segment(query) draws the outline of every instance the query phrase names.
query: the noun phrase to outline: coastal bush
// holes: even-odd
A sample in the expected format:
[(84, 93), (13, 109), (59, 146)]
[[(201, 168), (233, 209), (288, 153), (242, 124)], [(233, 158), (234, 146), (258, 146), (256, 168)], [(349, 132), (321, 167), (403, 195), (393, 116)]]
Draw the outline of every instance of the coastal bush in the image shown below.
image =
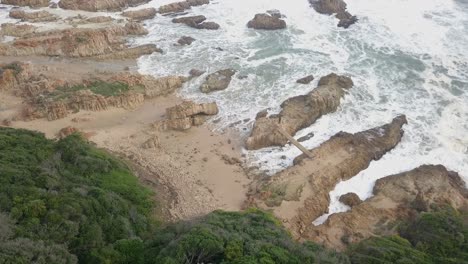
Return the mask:
[(187, 263), (222, 263), (226, 264), (275, 263), (293, 264), (298, 263), (349, 263), (346, 256), (323, 248), (311, 243), (302, 244), (293, 241), (288, 233), (282, 228), (281, 224), (271, 214), (256, 210), (249, 210), (244, 212), (230, 212), (216, 211), (195, 221), (179, 223), (168, 227), (160, 231), (146, 244), (145, 259), (150, 263)]
[[(103, 263), (110, 262), (122, 253), (113, 248), (124, 249), (126, 244), (121, 240), (143, 237), (152, 229), (152, 221), (149, 215), (152, 208), (151, 192), (140, 185), (125, 165), (108, 154), (89, 145), (76, 134), (56, 142), (46, 139), (41, 133), (0, 127), (0, 211), (8, 215), (14, 225), (11, 229), (13, 233), (0, 244), (0, 263), (8, 263), (8, 252), (15, 248), (24, 254), (24, 263), (29, 263), (29, 256), (43, 254), (40, 252), (60, 252), (51, 256), (63, 256), (72, 260), (57, 263), (73, 263), (71, 256), (76, 255), (80, 263)], [(36, 245), (37, 254), (32, 249)]]

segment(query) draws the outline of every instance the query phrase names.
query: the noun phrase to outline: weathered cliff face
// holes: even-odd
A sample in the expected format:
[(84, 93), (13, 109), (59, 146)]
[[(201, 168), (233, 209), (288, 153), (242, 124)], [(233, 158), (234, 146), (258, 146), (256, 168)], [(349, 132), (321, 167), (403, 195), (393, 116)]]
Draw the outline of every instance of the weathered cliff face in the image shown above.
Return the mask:
[(182, 12), (186, 10), (191, 8), (193, 6), (198, 6), (202, 5), (209, 4), (210, 0), (187, 0), (185, 1), (177, 2), (161, 6), (158, 11), (158, 12), (162, 14), (171, 13), (175, 13)]
[(163, 121), (162, 126), (163, 129), (179, 130), (180, 131), (187, 130), (194, 126), (198, 126), (203, 124), (207, 119), (210, 116), (218, 114), (219, 111), (216, 103), (207, 103), (197, 104), (193, 102), (189, 101), (184, 101), (183, 103), (173, 107), (166, 109), (167, 120)]
[(346, 11), (347, 7), (346, 3), (342, 0), (309, 0), (309, 1), (313, 7), (318, 13), (330, 15), (334, 14), (339, 20), (338, 26), (341, 27), (347, 28), (353, 24), (357, 22), (357, 18)]
[(258, 149), (273, 146), (282, 146), (289, 142), (287, 138), (277, 131), (277, 125), (281, 126), (288, 134), (293, 135), (298, 131), (311, 125), (319, 118), (323, 115), (336, 111), (345, 92), (353, 86), (352, 80), (348, 77), (331, 74), (320, 79), (318, 87), (307, 94), (291, 98), (282, 103), (282, 109), (279, 115), (268, 116), (260, 115), (257, 118), (250, 136), (246, 142), (246, 149)]
[(430, 211), (431, 207), (449, 205), (458, 209), (468, 206), (468, 192), (463, 181), (457, 173), (449, 171), (443, 166), (424, 165), (408, 172), (386, 177), (377, 181), (373, 191), (374, 196), (354, 207), (350, 211), (331, 215), (325, 223), (319, 226), (309, 225), (303, 233), (303, 237), (334, 248), (344, 249), (347, 244), (357, 242), (376, 235), (388, 235), (397, 233), (395, 226), (397, 221), (405, 221), (421, 212)]
[(85, 57), (101, 59), (122, 58), (136, 58), (144, 54), (150, 54), (154, 52), (160, 51), (156, 46), (151, 44), (130, 48), (125, 44), (125, 37), (131, 35), (137, 35), (146, 34), (147, 32), (142, 26), (135, 23), (130, 23), (125, 26), (115, 26), (106, 28), (88, 29), (70, 29), (34, 34), (34, 36), (29, 35), (23, 38), (17, 39), (10, 43), (0, 44), (0, 55), (13, 56), (39, 55), (44, 56), (79, 57)]
[(46, 22), (55, 21), (59, 18), (57, 16), (50, 13), (46, 11), (26, 12), (22, 10), (11, 10), (9, 14), (10, 17), (16, 19), (20, 19), (21, 21), (32, 22), (32, 23), (39, 22)]
[(296, 158), (293, 166), (273, 176), (266, 182), (254, 187), (253, 193), (248, 200), (248, 205), (255, 205), (265, 209), (272, 209), (274, 213), (286, 222), (296, 236), (303, 237), (303, 234), (316, 218), (327, 212), (329, 204), (329, 193), (340, 181), (349, 179), (368, 167), (371, 162), (379, 159), (387, 152), (394, 148), (400, 141), (403, 134), (402, 126), (407, 123), (405, 116), (397, 116), (391, 123), (378, 127), (354, 134), (341, 132), (311, 151), (313, 158), (307, 158), (303, 155)]
[(93, 12), (100, 11), (119, 11), (129, 7), (137, 6), (146, 3), (150, 0), (61, 0), (58, 5), (64, 9), (77, 10), (81, 10)]
[(47, 7), (49, 4), (49, 0), (1, 0), (1, 2), (2, 4), (20, 6), (39, 7)]

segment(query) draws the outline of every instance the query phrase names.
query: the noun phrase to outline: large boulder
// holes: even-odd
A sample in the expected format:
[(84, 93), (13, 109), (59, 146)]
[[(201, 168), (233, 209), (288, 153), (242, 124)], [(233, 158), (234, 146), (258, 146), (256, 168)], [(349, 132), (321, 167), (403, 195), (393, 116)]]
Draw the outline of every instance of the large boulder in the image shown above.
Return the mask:
[(349, 193), (342, 195), (339, 199), (339, 201), (346, 205), (350, 207), (353, 207), (358, 205), (363, 202), (362, 201), (357, 194), (353, 193)]
[(308, 84), (314, 80), (314, 79), (313, 75), (308, 75), (308, 76), (298, 79), (296, 82), (300, 84)]
[(156, 9), (154, 8), (147, 8), (138, 10), (130, 11), (126, 11), (121, 14), (123, 16), (135, 21), (140, 21), (154, 18), (156, 15)]
[(2, 4), (20, 6), (27, 6), (35, 8), (40, 7), (46, 7), (48, 6), (50, 1), (48, 0), (1, 0), (1, 2)]
[(346, 11), (347, 7), (346, 3), (342, 0), (309, 0), (309, 1), (313, 7), (318, 13), (330, 15), (335, 14), (336, 18), (338, 18), (339, 22), (338, 26), (341, 27), (347, 28), (359, 20), (357, 18)]
[(28, 12), (27, 12), (20, 10), (15, 10), (17, 9), (10, 11), (9, 16), (12, 18), (16, 19), (20, 19), (21, 21), (32, 22), (46, 22), (55, 21), (59, 18), (57, 16), (50, 13), (46, 11)]
[(219, 111), (216, 103), (207, 103), (197, 104), (193, 102), (189, 101), (185, 101), (180, 104), (170, 108), (166, 109), (166, 113), (167, 119), (163, 123), (163, 127), (166, 129), (177, 130), (181, 131), (189, 129), (193, 126), (198, 126), (202, 124), (206, 121), (208, 117), (213, 115), (217, 115)]
[(458, 209), (468, 208), (468, 192), (462, 179), (456, 172), (449, 171), (443, 165), (424, 165), (410, 171), (390, 176), (377, 180), (373, 190), (373, 196), (360, 204), (353, 207), (350, 211), (331, 215), (322, 225), (316, 226), (310, 225), (305, 229), (302, 238), (309, 240), (313, 240), (321, 244), (338, 249), (345, 249), (348, 244), (357, 242), (370, 237), (396, 234), (397, 230), (394, 223), (412, 219), (420, 213), (430, 211), (434, 208), (448, 206)]
[(184, 11), (191, 8), (193, 6), (198, 6), (202, 5), (209, 4), (209, 0), (187, 0), (185, 1), (177, 2), (161, 6), (159, 8), (158, 12), (162, 14), (173, 13), (183, 12)]
[(175, 18), (171, 21), (174, 23), (180, 23), (185, 24), (193, 28), (200, 29), (216, 30), (220, 27), (217, 23), (213, 22), (205, 22), (206, 18), (206, 17), (202, 15), (198, 15), (196, 16), (192, 16), (177, 18)]
[(250, 21), (248, 22), (247, 27), (250, 28), (258, 29), (263, 30), (275, 30), (282, 29), (286, 28), (286, 23), (282, 18), (281, 20), (281, 15), (272, 14), (266, 13), (262, 13), (264, 14), (256, 14), (254, 18)]
[(378, 160), (400, 143), (403, 133), (402, 127), (407, 122), (405, 116), (398, 116), (389, 123), (382, 126), (353, 134), (342, 132), (338, 133), (319, 146), (309, 151), (312, 157), (301, 155), (294, 160), (294, 165), (270, 177), (253, 188), (253, 193), (249, 197), (247, 206), (257, 206), (264, 209), (272, 209), (275, 214), (287, 223), (296, 236), (302, 236), (306, 228), (313, 226), (312, 222), (320, 216), (327, 213), (330, 201), (329, 194), (339, 182), (349, 180), (370, 165), (372, 161)]
[(120, 11), (126, 8), (140, 5), (148, 2), (151, 0), (61, 0), (58, 4), (60, 8), (74, 10), (81, 10), (93, 12), (102, 11)]
[(216, 91), (223, 90), (227, 89), (232, 79), (232, 76), (237, 72), (231, 69), (223, 69), (225, 70), (220, 70), (207, 76), (205, 82), (201, 85), (200, 90), (204, 93), (208, 93)]
[(177, 41), (179, 45), (191, 45), (195, 40), (195, 39), (189, 36), (184, 36), (182, 37)]
[(336, 111), (340, 103), (341, 98), (345, 95), (346, 91), (354, 85), (352, 81), (349, 77), (341, 76), (333, 73), (320, 79), (318, 87), (307, 94), (287, 99), (281, 106), (282, 110), (278, 115), (268, 116), (261, 115), (257, 117), (255, 124), (250, 136), (246, 142), (246, 148), (251, 150), (274, 146), (283, 146), (289, 141), (284, 135), (277, 131), (277, 125), (281, 126), (288, 134), (294, 136), (296, 132), (311, 125), (323, 115)]

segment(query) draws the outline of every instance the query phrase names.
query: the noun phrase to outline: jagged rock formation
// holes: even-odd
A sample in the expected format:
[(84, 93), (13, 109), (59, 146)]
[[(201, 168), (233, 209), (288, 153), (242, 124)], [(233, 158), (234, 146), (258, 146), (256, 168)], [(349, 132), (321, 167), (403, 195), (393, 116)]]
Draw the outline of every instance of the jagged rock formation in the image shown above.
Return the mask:
[(27, 24), (21, 24), (5, 23), (1, 25), (0, 35), (12, 36), (17, 37), (22, 37), (36, 32), (37, 28), (35, 26)]
[(2, 4), (20, 6), (27, 6), (36, 8), (39, 7), (47, 7), (49, 4), (49, 0), (1, 0), (1, 2)]
[(309, 0), (309, 1), (313, 7), (318, 13), (330, 15), (335, 14), (335, 17), (339, 19), (338, 27), (342, 27), (347, 28), (353, 24), (357, 22), (357, 18), (346, 11), (347, 5), (343, 0)]
[(29, 35), (23, 38), (16, 39), (9, 43), (0, 44), (0, 55), (13, 56), (39, 55), (44, 56), (81, 57), (87, 57), (100, 59), (121, 58), (137, 58), (142, 55), (161, 51), (155, 45), (151, 44), (130, 48), (126, 44), (125, 36), (146, 34), (148, 32), (142, 26), (136, 23), (129, 23), (124, 26), (115, 26), (103, 28), (68, 29), (34, 34), (34, 36)]
[(227, 89), (232, 79), (232, 76), (237, 72), (231, 69), (223, 69), (225, 70), (220, 70), (207, 76), (205, 82), (201, 85), (200, 90), (204, 93), (208, 93), (216, 91), (223, 90)]
[(256, 14), (254, 18), (254, 19), (248, 22), (247, 27), (250, 28), (258, 29), (263, 30), (275, 30), (282, 29), (286, 28), (286, 22), (282, 19), (281, 18), (281, 14), (279, 13), (274, 13), (272, 14), (268, 13), (265, 13), (261, 14)]
[(24, 21), (29, 22), (35, 23), (36, 22), (46, 22), (55, 21), (59, 18), (57, 16), (46, 11), (28, 12), (27, 12), (20, 10), (11, 10), (9, 14), (10, 17), (15, 19), (19, 19), (24, 22)]
[(209, 4), (210, 0), (187, 0), (185, 1), (177, 2), (161, 6), (158, 11), (158, 12), (162, 14), (173, 13), (183, 12), (184, 11), (191, 8), (193, 6), (198, 6), (202, 5)]
[(179, 18), (176, 18), (171, 21), (174, 23), (180, 23), (185, 24), (193, 28), (200, 29), (216, 30), (220, 28), (219, 24), (218, 24), (214, 22), (204, 22), (206, 19), (206, 17), (202, 15), (197, 15), (199, 16), (191, 16)]
[(300, 84), (308, 84), (314, 80), (314, 79), (313, 75), (309, 75), (307, 76), (297, 80), (296, 82)]
[(216, 102), (210, 103), (197, 104), (190, 101), (184, 101), (183, 103), (171, 108), (166, 109), (166, 113), (167, 119), (163, 123), (163, 128), (166, 129), (177, 130), (181, 131), (190, 129), (193, 126), (198, 126), (203, 124), (207, 119), (210, 116), (218, 114), (219, 111)]
[(468, 192), (463, 181), (457, 173), (449, 171), (441, 165), (425, 165), (413, 170), (377, 180), (373, 190), (374, 196), (360, 204), (353, 207), (350, 211), (331, 215), (325, 223), (319, 226), (309, 225), (303, 233), (303, 237), (334, 248), (343, 249), (349, 244), (377, 235), (391, 235), (397, 232), (395, 225), (397, 221), (404, 221), (413, 217), (421, 212), (431, 211), (434, 206), (440, 206), (449, 205), (457, 209), (468, 207)]
[(121, 14), (123, 16), (131, 19), (135, 21), (140, 21), (154, 18), (155, 17), (157, 12), (155, 8), (144, 8), (146, 9), (142, 9), (133, 11), (126, 11)]
[(271, 177), (254, 187), (247, 201), (247, 206), (256, 206), (266, 209), (273, 209), (274, 213), (283, 220), (298, 237), (302, 237), (305, 231), (315, 219), (327, 212), (330, 200), (329, 192), (341, 181), (350, 179), (361, 171), (367, 168), (372, 161), (380, 159), (385, 153), (393, 149), (401, 140), (403, 133), (402, 127), (407, 122), (405, 116), (397, 116), (391, 123), (354, 134), (340, 132), (316, 148), (310, 151), (314, 158), (308, 158), (304, 155), (297, 157), (293, 166)]
[(191, 45), (195, 40), (195, 39), (189, 36), (184, 36), (182, 37), (176, 42), (180, 45)]
[(352, 80), (348, 77), (331, 74), (321, 78), (317, 87), (308, 94), (287, 99), (281, 106), (283, 110), (277, 115), (269, 116), (261, 115), (257, 116), (255, 124), (251, 134), (246, 143), (246, 149), (258, 149), (273, 146), (282, 146), (289, 142), (287, 138), (277, 131), (277, 125), (281, 126), (288, 134), (293, 135), (298, 131), (311, 125), (319, 118), (323, 115), (329, 113), (336, 111), (345, 92), (353, 86)]
[(339, 201), (346, 205), (350, 207), (353, 207), (358, 205), (363, 202), (362, 201), (357, 194), (353, 193), (348, 193), (344, 195), (342, 195), (339, 199)]
[(140, 5), (149, 2), (149, 0), (61, 0), (58, 4), (60, 8), (74, 10), (81, 10), (93, 12), (102, 11), (120, 11), (126, 8)]

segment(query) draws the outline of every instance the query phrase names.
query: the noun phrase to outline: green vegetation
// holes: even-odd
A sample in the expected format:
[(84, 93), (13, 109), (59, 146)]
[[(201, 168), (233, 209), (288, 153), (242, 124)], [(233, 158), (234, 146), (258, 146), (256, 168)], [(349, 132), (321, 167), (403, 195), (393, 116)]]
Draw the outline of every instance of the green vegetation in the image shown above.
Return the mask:
[[(149, 216), (152, 207), (151, 192), (141, 186), (126, 166), (106, 153), (87, 144), (77, 135), (73, 135), (57, 142), (45, 139), (43, 135), (29, 131), (0, 128), (0, 210), (9, 215), (1, 218), (2, 222), (10, 223), (5, 234), (14, 233), (0, 237), (9, 243), (3, 244), (0, 253), (0, 260), (5, 258), (8, 260), (0, 263), (29, 263), (33, 260), (49, 257), (51, 251), (56, 255), (70, 260), (62, 263), (72, 262), (72, 254), (79, 258), (81, 263), (106, 263), (118, 257), (119, 252), (113, 248), (115, 244), (124, 245), (121, 240), (139, 238), (151, 231), (152, 223)], [(9, 255), (8, 245), (16, 249), (18, 255), (24, 256), (24, 260), (8, 261)], [(37, 253), (31, 250), (32, 241), (38, 241)], [(38, 263), (51, 262), (45, 260)]]
[(25, 263), (52, 264), (58, 263), (175, 264), (217, 263), (224, 264), (305, 264), (311, 263), (330, 264), (340, 263), (377, 264), (409, 264), (468, 263), (468, 217), (452, 209), (445, 208), (429, 213), (423, 213), (410, 222), (401, 225), (398, 235), (386, 237), (375, 237), (351, 246), (346, 254), (334, 252), (310, 242), (300, 243), (292, 240), (281, 224), (271, 214), (257, 210), (248, 210), (244, 212), (229, 212), (217, 211), (192, 221), (159, 226), (152, 215), (154, 206), (151, 192), (140, 185), (125, 164), (86, 142), (76, 134), (58, 141), (47, 140), (41, 133), (0, 127), (0, 264), (21, 264)]
[(349, 253), (352, 263), (386, 264), (394, 263), (435, 264), (442, 263), (447, 264), (451, 263), (456, 264), (468, 263), (468, 224), (466, 221), (467, 217), (450, 208), (445, 208), (429, 213), (423, 213), (414, 220), (402, 226), (400, 230), (400, 236), (382, 237), (368, 239), (352, 247)]
[(95, 94), (102, 95), (106, 97), (114, 96), (118, 96), (131, 91), (143, 92), (143, 86), (132, 86), (132, 87), (125, 83), (119, 82), (107, 82), (99, 80), (100, 81), (95, 81), (88, 84), (83, 84), (71, 86), (65, 86), (59, 87), (47, 96), (56, 100), (61, 99), (65, 99), (71, 97), (75, 93), (79, 91), (85, 90), (89, 90)]
[(322, 248), (312, 243), (302, 244), (292, 241), (290, 236), (276, 219), (267, 213), (256, 210), (252, 210), (240, 213), (216, 211), (197, 221), (180, 223), (162, 230), (148, 242), (145, 255), (146, 263), (162, 264), (199, 263), (252, 264), (259, 263), (268, 264), (337, 263), (349, 263), (346, 256)]
[(22, 68), (19, 62), (14, 62), (9, 64), (2, 66), (4, 67), (0, 67), (0, 75), (1, 77), (1, 73), (6, 70), (13, 70), (15, 75), (16, 75), (22, 72), (23, 69)]

